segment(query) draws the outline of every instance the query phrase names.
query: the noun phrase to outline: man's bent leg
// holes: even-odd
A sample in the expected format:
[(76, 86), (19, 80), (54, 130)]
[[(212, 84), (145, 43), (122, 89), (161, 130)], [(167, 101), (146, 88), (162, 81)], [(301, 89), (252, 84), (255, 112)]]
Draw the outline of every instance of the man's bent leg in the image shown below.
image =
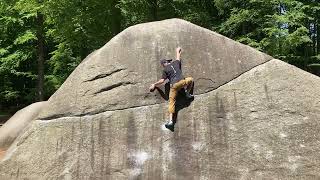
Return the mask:
[(176, 89), (172, 87), (170, 90), (169, 95), (169, 120), (165, 125), (166, 128), (172, 131), (174, 131), (173, 114), (174, 112), (175, 114), (175, 105), (176, 101), (177, 91)]
[(186, 89), (188, 93), (190, 93), (192, 88), (193, 82), (193, 78), (192, 77), (189, 77), (185, 78), (185, 84), (187, 88), (188, 89)]
[(171, 114), (175, 113), (175, 105), (176, 101), (177, 91), (175, 88), (171, 88), (169, 94), (169, 113)]
[(181, 88), (182, 88), (186, 86), (186, 81), (187, 80), (183, 79), (179, 81), (172, 86), (172, 88), (176, 90), (177, 93)]
[(186, 88), (188, 91), (189, 92), (190, 92), (192, 88), (193, 79), (192, 77), (188, 77), (184, 79), (179, 81), (180, 82), (175, 83), (173, 87), (178, 91), (182, 88)]

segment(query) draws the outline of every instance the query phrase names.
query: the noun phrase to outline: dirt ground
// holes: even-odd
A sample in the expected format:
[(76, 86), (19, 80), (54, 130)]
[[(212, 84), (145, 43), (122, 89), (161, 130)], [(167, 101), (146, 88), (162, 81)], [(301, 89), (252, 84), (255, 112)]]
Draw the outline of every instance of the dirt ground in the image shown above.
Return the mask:
[(4, 157), (6, 150), (7, 149), (0, 148), (0, 160)]

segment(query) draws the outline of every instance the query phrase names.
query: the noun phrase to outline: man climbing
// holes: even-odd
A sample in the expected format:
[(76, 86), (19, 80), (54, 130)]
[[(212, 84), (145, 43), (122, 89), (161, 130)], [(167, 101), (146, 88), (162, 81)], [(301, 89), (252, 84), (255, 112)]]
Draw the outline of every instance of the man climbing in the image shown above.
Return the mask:
[(169, 60), (164, 59), (160, 60), (160, 64), (161, 64), (163, 68), (162, 77), (160, 80), (150, 86), (150, 91), (153, 91), (155, 87), (157, 87), (164, 83), (166, 79), (168, 79), (170, 83), (169, 102), (169, 120), (165, 125), (165, 127), (172, 131), (173, 131), (174, 128), (173, 115), (175, 113), (175, 109), (176, 99), (178, 92), (183, 88), (184, 88), (186, 96), (189, 99), (194, 97), (190, 94), (190, 93), (193, 83), (193, 78), (191, 77), (184, 78), (182, 74), (181, 65), (181, 59), (180, 61), (182, 50), (179, 46), (176, 50), (176, 60), (172, 61), (171, 59)]

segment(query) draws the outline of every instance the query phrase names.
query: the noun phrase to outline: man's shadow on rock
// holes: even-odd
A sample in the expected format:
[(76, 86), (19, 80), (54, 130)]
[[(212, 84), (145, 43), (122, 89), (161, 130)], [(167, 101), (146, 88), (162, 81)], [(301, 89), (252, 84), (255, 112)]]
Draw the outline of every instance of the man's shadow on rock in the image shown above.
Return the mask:
[[(189, 107), (191, 103), (194, 99), (195, 98), (187, 98), (183, 87), (178, 93), (176, 99), (175, 109), (175, 113), (173, 115), (173, 121), (174, 125), (175, 125), (178, 119), (178, 115), (179, 111), (183, 109), (184, 108)], [(170, 83), (166, 83), (164, 87), (164, 91), (160, 88), (156, 87), (157, 90), (161, 96), (161, 97), (167, 101), (169, 100), (170, 87)], [(191, 89), (190, 94), (193, 94), (194, 90), (194, 83), (193, 81)]]

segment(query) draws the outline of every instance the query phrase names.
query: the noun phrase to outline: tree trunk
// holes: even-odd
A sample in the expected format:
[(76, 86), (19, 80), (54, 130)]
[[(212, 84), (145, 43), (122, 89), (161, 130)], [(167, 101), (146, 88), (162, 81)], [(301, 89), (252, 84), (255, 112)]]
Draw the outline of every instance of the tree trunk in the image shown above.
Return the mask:
[(319, 21), (318, 19), (315, 25), (316, 29), (316, 32), (315, 30), (317, 41), (316, 39), (317, 43), (316, 41), (316, 46), (317, 52), (315, 53), (320, 54), (320, 34), (319, 25)]
[(119, 3), (119, 0), (112, 0), (111, 10), (112, 18), (113, 16), (112, 20), (112, 24), (110, 25), (112, 25), (111, 30), (112, 28), (112, 35), (114, 36), (121, 32), (121, 13), (120, 9), (115, 6)]
[(317, 34), (317, 25), (316, 20), (314, 23), (313, 21), (313, 24), (314, 28), (312, 33), (311, 31), (312, 41), (312, 55), (317, 55), (317, 48), (316, 50), (317, 46), (317, 39), (315, 35)]
[(44, 18), (42, 14), (38, 12), (37, 17), (37, 44), (38, 52), (37, 50), (38, 56), (38, 79), (37, 92), (39, 102), (44, 100), (44, 65), (45, 51), (44, 36), (44, 32), (43, 28)]
[(151, 0), (151, 11), (152, 19), (153, 21), (157, 21), (158, 19), (158, 0)]

